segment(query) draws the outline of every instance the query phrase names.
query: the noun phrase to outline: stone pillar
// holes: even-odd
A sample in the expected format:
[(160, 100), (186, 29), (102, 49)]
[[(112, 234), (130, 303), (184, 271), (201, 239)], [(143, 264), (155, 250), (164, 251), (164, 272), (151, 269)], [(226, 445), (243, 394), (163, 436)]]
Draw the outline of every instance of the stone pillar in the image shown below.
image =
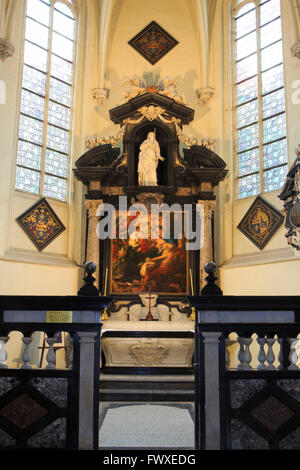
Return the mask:
[(202, 223), (204, 224), (203, 231), (204, 236), (203, 245), (200, 251), (200, 291), (204, 287), (206, 274), (204, 268), (205, 264), (208, 262), (213, 261), (213, 245), (211, 223), (212, 215), (215, 208), (216, 204), (214, 200), (199, 200), (197, 203), (197, 210), (200, 210), (200, 215), (202, 212)]
[(96, 265), (96, 270), (94, 274), (96, 281), (96, 287), (100, 286), (99, 285), (99, 239), (97, 235), (97, 231), (96, 231), (99, 218), (97, 215), (97, 210), (100, 205), (104, 202), (101, 200), (85, 200), (85, 206), (88, 210), (89, 223), (88, 224), (88, 231), (87, 246), (86, 261), (93, 261)]
[(79, 425), (78, 448), (82, 450), (88, 450), (93, 449), (94, 439), (94, 391), (95, 387), (94, 380), (95, 355), (94, 350), (97, 334), (97, 332), (78, 332), (80, 348), (79, 393)]
[(204, 338), (205, 374), (205, 431), (206, 437), (205, 450), (220, 450), (220, 421), (219, 372), (219, 343), (222, 332), (201, 332)]

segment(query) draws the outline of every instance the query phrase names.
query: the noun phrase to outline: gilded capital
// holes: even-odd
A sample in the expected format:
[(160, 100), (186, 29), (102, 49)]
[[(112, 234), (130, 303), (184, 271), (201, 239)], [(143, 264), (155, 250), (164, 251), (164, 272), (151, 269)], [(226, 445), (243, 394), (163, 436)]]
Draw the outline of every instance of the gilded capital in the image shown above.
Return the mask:
[(99, 200), (89, 199), (85, 201), (85, 207), (87, 208), (89, 217), (93, 217), (97, 215), (97, 208), (103, 204), (103, 200)]
[(197, 206), (202, 205), (204, 206), (204, 215), (208, 217), (211, 217), (214, 210), (216, 206), (216, 204), (215, 200), (198, 200), (197, 205)]

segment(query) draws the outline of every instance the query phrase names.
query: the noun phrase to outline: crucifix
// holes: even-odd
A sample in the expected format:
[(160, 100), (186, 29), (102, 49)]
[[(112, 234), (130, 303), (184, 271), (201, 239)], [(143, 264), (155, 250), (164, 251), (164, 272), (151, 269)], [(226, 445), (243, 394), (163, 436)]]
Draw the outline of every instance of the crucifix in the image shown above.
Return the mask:
[(149, 304), (149, 310), (145, 319), (147, 321), (153, 321), (154, 319), (154, 318), (151, 312), (151, 302), (152, 298), (156, 298), (151, 296), (151, 294), (150, 292), (148, 296)]

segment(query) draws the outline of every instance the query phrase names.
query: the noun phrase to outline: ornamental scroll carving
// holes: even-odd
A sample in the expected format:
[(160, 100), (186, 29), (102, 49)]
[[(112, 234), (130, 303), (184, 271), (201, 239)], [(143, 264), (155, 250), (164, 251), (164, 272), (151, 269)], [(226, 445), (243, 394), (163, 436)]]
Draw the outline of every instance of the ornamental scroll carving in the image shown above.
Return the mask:
[(216, 142), (215, 139), (209, 138), (205, 138), (201, 137), (199, 138), (195, 137), (187, 136), (182, 133), (182, 131), (178, 125), (176, 121), (175, 124), (177, 136), (180, 142), (184, 144), (189, 148), (194, 145), (203, 146), (209, 149), (210, 150), (214, 151)]
[(157, 366), (161, 365), (163, 358), (167, 357), (168, 353), (168, 349), (166, 345), (162, 343), (158, 340), (154, 341), (149, 340), (142, 342), (140, 342), (130, 347), (130, 354), (135, 361), (137, 366)]
[(119, 143), (123, 137), (125, 132), (126, 126), (126, 124), (121, 127), (121, 128), (118, 133), (114, 136), (108, 136), (100, 137), (96, 136), (88, 138), (85, 143), (86, 149), (91, 149), (97, 146), (101, 145), (110, 144), (113, 146)]
[(177, 93), (177, 82), (169, 77), (164, 78), (158, 85), (146, 85), (145, 79), (135, 76), (123, 83), (131, 88), (123, 96), (122, 104), (127, 102), (131, 99), (143, 94), (148, 93), (156, 93), (172, 98), (176, 102), (182, 104), (186, 104), (185, 97)]

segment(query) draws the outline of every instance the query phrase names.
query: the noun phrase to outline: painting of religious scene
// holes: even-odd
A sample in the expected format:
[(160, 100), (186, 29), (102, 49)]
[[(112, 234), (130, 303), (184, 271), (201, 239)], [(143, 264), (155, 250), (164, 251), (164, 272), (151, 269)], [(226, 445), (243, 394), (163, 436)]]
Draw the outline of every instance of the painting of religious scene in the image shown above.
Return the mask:
[[(187, 294), (187, 274), (188, 270), (187, 261), (187, 254), (184, 239), (177, 239), (171, 238), (165, 239), (160, 236), (157, 238), (152, 238), (143, 234), (138, 226), (136, 231), (125, 239), (117, 238), (112, 240), (111, 259), (111, 294), (121, 294), (151, 292), (170, 294)], [(129, 216), (127, 220), (127, 225), (133, 220)]]

